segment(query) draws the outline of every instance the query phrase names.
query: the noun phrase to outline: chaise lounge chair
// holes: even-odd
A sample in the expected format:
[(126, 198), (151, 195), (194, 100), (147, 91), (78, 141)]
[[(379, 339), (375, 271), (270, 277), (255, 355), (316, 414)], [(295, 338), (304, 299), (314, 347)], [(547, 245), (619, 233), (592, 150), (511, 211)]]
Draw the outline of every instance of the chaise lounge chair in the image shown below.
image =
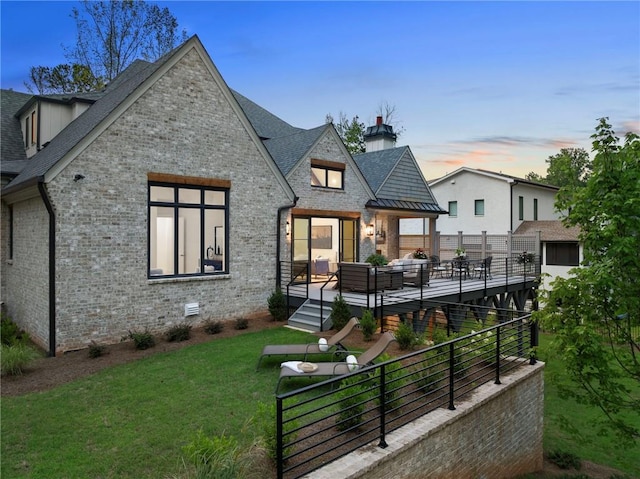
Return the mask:
[[(298, 377), (331, 377), (344, 375), (349, 373), (352, 366), (345, 361), (340, 362), (322, 362), (316, 363), (317, 369), (310, 372), (299, 372), (287, 366), (282, 366), (278, 382), (276, 388), (276, 395), (278, 392), (281, 381), (285, 378)], [(357, 369), (373, 364), (374, 360), (384, 353), (391, 342), (395, 341), (394, 335), (389, 332), (385, 332), (373, 346), (359, 355), (357, 358)]]
[(256, 368), (258, 369), (264, 356), (282, 355), (286, 356), (291, 355), (297, 355), (306, 360), (308, 355), (313, 354), (324, 354), (345, 349), (341, 342), (350, 334), (354, 327), (359, 326), (358, 318), (352, 317), (343, 328), (330, 338), (327, 338), (327, 347), (325, 351), (320, 350), (320, 344), (318, 343), (283, 345), (270, 345), (264, 346)]

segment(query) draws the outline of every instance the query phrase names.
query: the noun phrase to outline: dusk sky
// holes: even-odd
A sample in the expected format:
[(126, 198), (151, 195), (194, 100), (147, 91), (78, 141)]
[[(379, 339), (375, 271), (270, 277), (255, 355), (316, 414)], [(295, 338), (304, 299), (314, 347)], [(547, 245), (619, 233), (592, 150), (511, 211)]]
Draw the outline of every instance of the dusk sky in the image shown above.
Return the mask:
[[(202, 2), (156, 2), (169, 8), (189, 36), (197, 34), (229, 86), (296, 127), (310, 128), (324, 124), (326, 114), (357, 116), (368, 125), (373, 124), (377, 110), (384, 102), (396, 108), (395, 120), (404, 131), (397, 144), (410, 146), (428, 180), (464, 166), (487, 169), (523, 177), (530, 171), (545, 175), (548, 157), (567, 147), (582, 147), (591, 153), (591, 138), (599, 117), (607, 117), (621, 139), (628, 130), (640, 133), (640, 1), (439, 2)], [(30, 66), (66, 63), (63, 46), (74, 46), (76, 29), (70, 11), (79, 2), (16, 2), (1, 0), (1, 87), (24, 92)]]

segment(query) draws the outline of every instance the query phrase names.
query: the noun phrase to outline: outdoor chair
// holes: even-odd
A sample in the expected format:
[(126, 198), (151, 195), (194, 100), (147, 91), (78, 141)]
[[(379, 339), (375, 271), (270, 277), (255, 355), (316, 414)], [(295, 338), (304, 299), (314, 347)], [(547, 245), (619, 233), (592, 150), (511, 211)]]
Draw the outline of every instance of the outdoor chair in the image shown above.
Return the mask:
[(451, 263), (451, 277), (453, 280), (457, 274), (461, 280), (464, 276), (464, 280), (469, 277), (469, 261), (465, 259), (454, 259)]
[(439, 277), (443, 278), (443, 273), (447, 273), (447, 266), (442, 264), (438, 255), (433, 255), (429, 257), (430, 263), (431, 275), (439, 274)]
[(313, 365), (318, 367), (314, 371), (305, 372), (291, 368), (303, 363), (294, 361), (287, 363), (293, 367), (288, 367), (285, 362), (281, 367), (279, 379), (276, 388), (277, 395), (281, 382), (284, 378), (301, 377), (332, 377), (345, 375), (358, 369), (371, 365), (379, 356), (383, 354), (391, 342), (395, 341), (395, 336), (389, 331), (383, 333), (376, 343), (370, 348), (362, 353), (356, 358), (357, 364), (350, 364), (345, 361), (337, 362), (320, 362)]
[(480, 264), (476, 265), (473, 272), (478, 274), (478, 279), (482, 279), (483, 274), (486, 280), (487, 277), (492, 280), (491, 270), (492, 256), (489, 256), (483, 260)]
[(341, 330), (329, 338), (327, 338), (326, 351), (321, 350), (319, 343), (281, 345), (266, 345), (263, 349), (256, 368), (259, 369), (262, 359), (266, 356), (281, 355), (285, 356), (292, 355), (296, 355), (306, 360), (308, 355), (319, 354), (323, 354), (345, 350), (344, 346), (341, 343), (359, 323), (357, 317), (352, 317)]

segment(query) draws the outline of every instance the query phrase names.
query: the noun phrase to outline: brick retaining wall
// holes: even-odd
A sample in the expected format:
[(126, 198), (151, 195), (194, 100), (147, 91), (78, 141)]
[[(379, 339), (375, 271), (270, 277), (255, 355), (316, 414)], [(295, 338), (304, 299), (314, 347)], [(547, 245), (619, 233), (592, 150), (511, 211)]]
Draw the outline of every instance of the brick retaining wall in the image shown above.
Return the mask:
[(497, 385), (490, 383), (481, 387), (466, 401), (456, 404), (456, 410), (439, 409), (408, 425), (387, 435), (388, 448), (379, 448), (376, 442), (305, 476), (309, 479), (357, 479), (361, 478), (374, 479), (504, 479), (540, 470), (543, 466), (543, 398), (544, 382), (543, 375), (544, 363), (539, 362), (533, 366), (525, 366), (507, 377), (501, 378), (502, 384)]

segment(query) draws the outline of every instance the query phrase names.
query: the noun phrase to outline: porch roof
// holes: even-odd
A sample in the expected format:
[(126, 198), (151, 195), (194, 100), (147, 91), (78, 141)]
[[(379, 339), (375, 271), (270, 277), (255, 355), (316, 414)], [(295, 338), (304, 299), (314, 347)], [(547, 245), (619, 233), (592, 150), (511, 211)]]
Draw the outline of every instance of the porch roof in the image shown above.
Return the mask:
[(367, 208), (382, 210), (389, 210), (402, 211), (416, 213), (422, 213), (445, 214), (448, 212), (442, 209), (437, 203), (420, 202), (400, 200), (379, 198), (373, 200), (369, 200), (366, 204)]

